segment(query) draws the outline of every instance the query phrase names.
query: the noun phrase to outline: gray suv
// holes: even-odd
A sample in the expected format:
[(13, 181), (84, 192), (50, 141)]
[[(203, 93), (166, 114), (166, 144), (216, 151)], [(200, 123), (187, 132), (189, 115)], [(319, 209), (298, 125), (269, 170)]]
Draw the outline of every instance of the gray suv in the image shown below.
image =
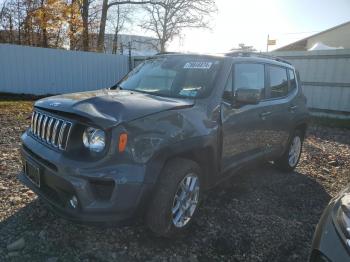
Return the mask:
[(160, 54), (143, 62), (113, 87), (100, 90), (55, 96), (39, 100), (35, 103), (30, 127), (22, 136), (23, 171), (19, 176), (20, 180), (34, 191), (61, 215), (80, 222), (101, 222), (105, 223), (127, 221), (137, 217), (143, 217), (151, 230), (161, 236), (170, 236), (181, 232), (187, 228), (195, 216), (203, 191), (226, 179), (241, 167), (261, 160), (274, 162), (279, 169), (292, 171), (298, 164), (309, 115), (296, 70), (287, 62), (277, 58), (249, 53), (232, 53), (220, 56), (179, 54)]

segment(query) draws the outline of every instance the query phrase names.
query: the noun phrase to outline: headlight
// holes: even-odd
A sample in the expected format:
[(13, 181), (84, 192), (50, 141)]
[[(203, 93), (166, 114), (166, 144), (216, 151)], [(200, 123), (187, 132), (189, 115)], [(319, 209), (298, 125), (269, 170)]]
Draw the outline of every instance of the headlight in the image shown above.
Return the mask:
[(350, 237), (350, 193), (345, 193), (340, 199), (340, 206), (337, 214), (337, 218), (338, 222), (347, 238), (349, 239)]
[(95, 152), (101, 152), (105, 147), (105, 132), (102, 130), (90, 127), (89, 127), (87, 128), (86, 128), (83, 134), (83, 143), (90, 151)]

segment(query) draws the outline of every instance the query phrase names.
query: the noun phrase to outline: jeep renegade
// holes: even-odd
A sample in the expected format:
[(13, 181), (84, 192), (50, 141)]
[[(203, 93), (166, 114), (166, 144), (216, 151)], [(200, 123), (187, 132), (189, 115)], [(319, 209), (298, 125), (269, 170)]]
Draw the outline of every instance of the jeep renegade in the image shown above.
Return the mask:
[(30, 126), (22, 136), (23, 171), (19, 175), (20, 180), (45, 200), (58, 213), (70, 219), (82, 222), (119, 222), (142, 216), (151, 230), (161, 236), (170, 236), (186, 229), (197, 211), (199, 202), (204, 190), (214, 186), (231, 175), (241, 167), (259, 161), (273, 161), (281, 170), (290, 171), (297, 166), (301, 152), (309, 115), (297, 72), (292, 65), (282, 59), (250, 53), (233, 53), (224, 55), (159, 54), (143, 62), (113, 87), (102, 90), (60, 95), (42, 99), (35, 103)]

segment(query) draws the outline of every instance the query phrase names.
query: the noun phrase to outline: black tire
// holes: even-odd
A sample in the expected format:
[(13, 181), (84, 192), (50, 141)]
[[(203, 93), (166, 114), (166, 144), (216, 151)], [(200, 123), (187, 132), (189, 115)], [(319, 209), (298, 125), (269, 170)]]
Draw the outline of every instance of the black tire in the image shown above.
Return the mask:
[(146, 214), (146, 221), (148, 226), (155, 235), (165, 237), (173, 237), (183, 233), (189, 226), (193, 220), (198, 210), (198, 203), (191, 218), (187, 224), (180, 228), (175, 226), (173, 222), (172, 211), (175, 194), (176, 194), (180, 183), (187, 175), (192, 173), (197, 175), (199, 184), (199, 198), (201, 195), (201, 180), (200, 175), (201, 173), (200, 168), (197, 163), (191, 160), (179, 158), (170, 160), (165, 166), (160, 176), (158, 184)]
[[(302, 151), (303, 142), (304, 138), (304, 133), (299, 130), (295, 130), (295, 132), (291, 135), (289, 140), (287, 149), (281, 157), (274, 161), (274, 163), (277, 167), (279, 169), (282, 171), (286, 172), (290, 172), (294, 170), (298, 164), (299, 162)], [(300, 139), (301, 144), (300, 147), (300, 152), (298, 157), (295, 163), (291, 164), (289, 160), (289, 154), (295, 137), (299, 137)]]

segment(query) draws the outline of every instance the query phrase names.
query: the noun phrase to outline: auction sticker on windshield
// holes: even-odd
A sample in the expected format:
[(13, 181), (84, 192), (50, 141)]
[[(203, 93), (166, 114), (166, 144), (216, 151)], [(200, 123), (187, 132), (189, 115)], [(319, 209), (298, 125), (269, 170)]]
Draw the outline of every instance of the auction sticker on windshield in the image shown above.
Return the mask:
[(184, 69), (204, 69), (206, 70), (211, 68), (212, 64), (212, 62), (206, 62), (202, 61), (204, 62), (188, 62), (184, 65)]

